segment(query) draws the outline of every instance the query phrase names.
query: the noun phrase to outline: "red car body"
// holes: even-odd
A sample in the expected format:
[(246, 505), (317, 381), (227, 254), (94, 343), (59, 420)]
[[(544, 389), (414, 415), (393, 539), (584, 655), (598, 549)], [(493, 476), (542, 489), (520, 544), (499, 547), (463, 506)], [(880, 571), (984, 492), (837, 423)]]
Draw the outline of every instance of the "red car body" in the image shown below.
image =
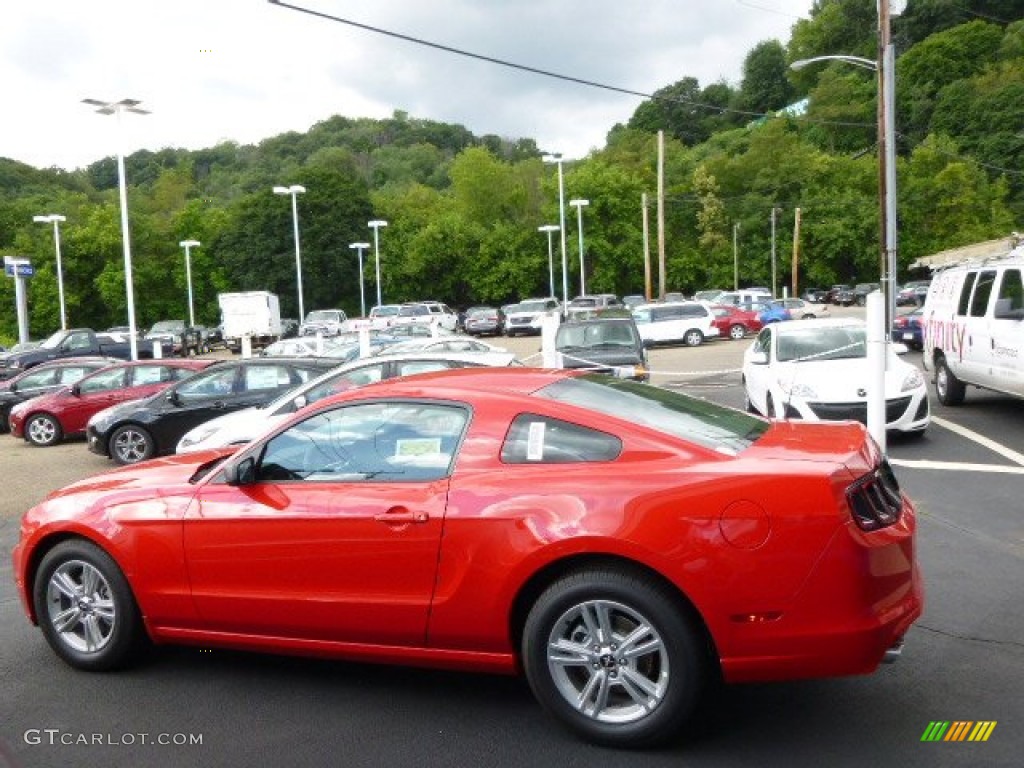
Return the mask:
[(759, 312), (743, 309), (737, 306), (729, 305), (711, 305), (711, 310), (714, 318), (712, 324), (719, 329), (719, 338), (741, 339), (749, 333), (758, 331), (764, 326), (759, 316)]
[[(28, 618), (38, 623), (48, 558), (71, 537), (93, 543), (108, 554), (128, 582), (147, 634), (152, 640), (508, 673), (526, 670), (532, 686), (538, 673), (529, 656), (531, 625), (550, 591), (570, 575), (620, 570), (658, 592), (699, 641), (701, 665), (732, 683), (871, 673), (922, 612), (923, 592), (914, 552), (915, 511), (864, 428), (854, 423), (773, 422), (687, 398), (685, 408), (710, 408), (754, 437), (736, 450), (663, 431), (659, 425), (589, 407), (590, 393), (618, 389), (627, 397), (662, 398), (658, 388), (589, 374), (521, 369), (447, 371), (369, 385), (301, 409), (287, 425), (243, 448), (178, 455), (116, 470), (58, 490), (25, 515), (14, 557), (14, 575)], [(409, 406), (446, 406), (465, 414), (466, 424), (443, 477), (382, 482), (372, 475), (338, 482), (241, 481), (288, 436), (357, 407)], [(562, 428), (620, 444), (617, 455), (597, 461), (538, 453), (522, 461), (510, 459), (516, 424), (523, 418), (548, 425), (541, 443)], [(548, 704), (548, 708), (592, 739), (627, 746), (656, 739), (595, 721), (590, 731)], [(531, 425), (526, 451), (536, 449)], [(882, 521), (868, 519), (886, 506)]]
[[(215, 360), (191, 359), (145, 360), (115, 364), (87, 376), (72, 386), (32, 399), (13, 411), (10, 418), (10, 428), (12, 436), (30, 438), (25, 429), (35, 416), (45, 415), (53, 418), (59, 427), (59, 431), (44, 433), (53, 436), (52, 442), (56, 442), (62, 437), (84, 433), (89, 418), (99, 411), (122, 402), (151, 396), (166, 388), (171, 384), (212, 364)], [(113, 378), (119, 371), (123, 376), (119, 384)]]

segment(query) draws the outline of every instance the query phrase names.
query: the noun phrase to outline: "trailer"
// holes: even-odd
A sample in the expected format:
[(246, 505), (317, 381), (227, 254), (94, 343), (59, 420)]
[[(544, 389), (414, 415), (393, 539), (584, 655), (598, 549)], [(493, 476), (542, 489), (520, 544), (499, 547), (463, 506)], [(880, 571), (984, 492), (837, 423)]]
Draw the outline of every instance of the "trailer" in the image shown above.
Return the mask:
[(265, 347), (281, 338), (282, 330), (279, 301), (275, 294), (265, 291), (249, 291), (217, 294), (221, 314), (224, 345), (233, 352), (241, 352), (243, 339), (247, 337), (253, 349)]

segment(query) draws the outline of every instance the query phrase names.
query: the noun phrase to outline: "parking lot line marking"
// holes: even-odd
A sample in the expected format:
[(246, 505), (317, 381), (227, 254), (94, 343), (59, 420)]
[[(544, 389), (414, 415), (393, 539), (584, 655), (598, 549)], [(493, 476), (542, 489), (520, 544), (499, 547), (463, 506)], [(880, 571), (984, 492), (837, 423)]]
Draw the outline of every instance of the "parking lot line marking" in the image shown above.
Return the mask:
[(1000, 465), (922, 460), (908, 460), (889, 458), (890, 464), (912, 469), (927, 469), (961, 471), (998, 473), (1024, 475), (1024, 466), (1020, 467)]
[(1020, 465), (1024, 466), (1024, 454), (1012, 450), (982, 435), (967, 428), (938, 417), (932, 415), (931, 422), (943, 427), (977, 443), (991, 450)]

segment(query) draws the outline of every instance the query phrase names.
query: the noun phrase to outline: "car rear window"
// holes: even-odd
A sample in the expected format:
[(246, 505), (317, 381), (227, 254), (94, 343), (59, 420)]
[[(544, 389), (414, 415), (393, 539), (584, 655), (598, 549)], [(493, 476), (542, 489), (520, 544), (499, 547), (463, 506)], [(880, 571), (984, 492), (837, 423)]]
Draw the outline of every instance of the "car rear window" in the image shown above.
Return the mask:
[(768, 422), (743, 412), (642, 383), (593, 374), (560, 380), (537, 391), (534, 395), (603, 413), (665, 433), (727, 455), (736, 455), (750, 446), (770, 428)]

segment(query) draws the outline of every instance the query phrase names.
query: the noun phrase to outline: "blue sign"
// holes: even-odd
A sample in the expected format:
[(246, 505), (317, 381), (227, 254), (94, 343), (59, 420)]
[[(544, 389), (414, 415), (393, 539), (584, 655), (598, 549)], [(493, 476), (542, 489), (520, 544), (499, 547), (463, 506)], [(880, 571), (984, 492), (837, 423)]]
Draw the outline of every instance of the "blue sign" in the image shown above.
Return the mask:
[(7, 276), (30, 277), (34, 275), (34, 268), (31, 264), (15, 263), (7, 263), (5, 266), (5, 272)]

